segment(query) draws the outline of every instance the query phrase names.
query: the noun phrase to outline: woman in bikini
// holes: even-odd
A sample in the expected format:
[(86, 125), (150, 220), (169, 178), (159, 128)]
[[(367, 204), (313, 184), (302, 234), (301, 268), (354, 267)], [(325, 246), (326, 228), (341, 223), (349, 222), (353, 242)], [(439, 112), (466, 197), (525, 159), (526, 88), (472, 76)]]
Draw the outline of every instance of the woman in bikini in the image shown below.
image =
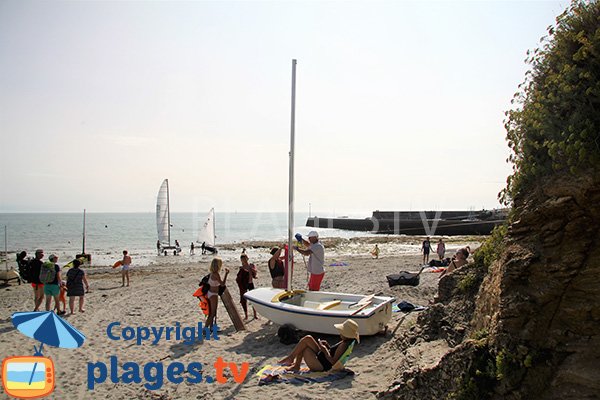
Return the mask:
[(293, 371), (299, 371), (302, 360), (304, 360), (310, 370), (315, 372), (331, 370), (345, 353), (353, 341), (359, 342), (358, 323), (348, 319), (341, 324), (334, 324), (334, 327), (340, 332), (341, 341), (331, 347), (326, 340), (315, 340), (312, 336), (308, 335), (304, 336), (288, 356), (279, 361), (280, 364), (289, 366), (288, 370)]
[(214, 258), (212, 261), (209, 269), (210, 275), (208, 282), (210, 286), (207, 296), (209, 304), (209, 313), (206, 321), (206, 325), (209, 329), (212, 328), (216, 314), (218, 303), (219, 286), (225, 286), (228, 274), (229, 274), (229, 269), (225, 267), (225, 274), (222, 280), (220, 276), (220, 271), (222, 267), (222, 260), (219, 258)]
[(270, 252), (271, 256), (268, 262), (269, 269), (272, 279), (272, 287), (277, 288), (286, 289), (286, 283), (284, 278), (285, 272), (284, 263), (281, 254), (281, 248), (277, 247), (273, 247)]
[(469, 255), (469, 251), (465, 248), (460, 248), (456, 253), (452, 261), (446, 270), (441, 273), (439, 278), (443, 277), (446, 274), (450, 273), (455, 270), (463, 266), (468, 263), (467, 259)]

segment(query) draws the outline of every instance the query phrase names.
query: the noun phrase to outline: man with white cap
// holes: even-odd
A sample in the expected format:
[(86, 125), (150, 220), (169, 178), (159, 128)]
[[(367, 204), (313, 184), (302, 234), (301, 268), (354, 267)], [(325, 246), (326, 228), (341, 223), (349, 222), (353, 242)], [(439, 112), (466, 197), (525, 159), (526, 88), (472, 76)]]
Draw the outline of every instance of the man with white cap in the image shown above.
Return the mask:
[(320, 286), (324, 276), (324, 248), (319, 239), (319, 235), (315, 230), (308, 233), (308, 241), (301, 239), (307, 249), (303, 250), (296, 247), (294, 248), (303, 255), (307, 255), (309, 256), (307, 268), (310, 275), (308, 286), (308, 290), (313, 291), (320, 291)]

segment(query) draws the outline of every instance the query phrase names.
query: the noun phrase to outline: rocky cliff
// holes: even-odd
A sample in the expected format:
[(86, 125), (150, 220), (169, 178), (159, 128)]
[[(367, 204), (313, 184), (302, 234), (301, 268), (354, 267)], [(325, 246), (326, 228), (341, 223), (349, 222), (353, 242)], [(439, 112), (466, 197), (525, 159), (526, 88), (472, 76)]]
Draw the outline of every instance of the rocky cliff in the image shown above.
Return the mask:
[(555, 178), (542, 183), (532, 192), (515, 201), (515, 216), (504, 241), (502, 255), (487, 268), (474, 265), (466, 266), (441, 279), (437, 302), (419, 318), (418, 323), (398, 341), (399, 348), (407, 348), (416, 336), (426, 340), (444, 339), (451, 348), (434, 367), (421, 370), (403, 371), (399, 365), (398, 380), (380, 397), (406, 399), (434, 399), (446, 398), (469, 399), (600, 399), (600, 176), (589, 173), (575, 179), (571, 177)]

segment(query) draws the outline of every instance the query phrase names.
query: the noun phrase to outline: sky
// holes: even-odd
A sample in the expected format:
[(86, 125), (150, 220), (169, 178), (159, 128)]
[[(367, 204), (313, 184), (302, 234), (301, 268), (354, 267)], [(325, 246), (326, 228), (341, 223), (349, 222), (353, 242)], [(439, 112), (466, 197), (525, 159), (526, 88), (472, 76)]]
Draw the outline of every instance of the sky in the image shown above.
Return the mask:
[(500, 207), (497, 196), (511, 170), (503, 122), (511, 100), (529, 67), (524, 62), (527, 50), (534, 49), (569, 1), (218, 1), (81, 1), (61, 2), (0, 0), (0, 212), (133, 212), (154, 212), (159, 185), (169, 178), (171, 211), (286, 211), (288, 206), (288, 157), (290, 145), (291, 61), (297, 58), (295, 181), (295, 209), (325, 216), (350, 215), (369, 217), (372, 210), (462, 210)]

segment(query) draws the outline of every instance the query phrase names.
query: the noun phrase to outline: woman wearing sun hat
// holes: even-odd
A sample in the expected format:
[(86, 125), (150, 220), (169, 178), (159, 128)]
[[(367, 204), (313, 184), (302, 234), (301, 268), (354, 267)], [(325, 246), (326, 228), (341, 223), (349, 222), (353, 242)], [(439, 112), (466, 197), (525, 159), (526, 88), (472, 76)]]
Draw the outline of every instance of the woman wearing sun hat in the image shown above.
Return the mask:
[(341, 341), (331, 347), (326, 340), (315, 340), (311, 335), (307, 335), (302, 338), (291, 353), (278, 363), (289, 366), (288, 370), (293, 371), (298, 371), (303, 359), (311, 371), (329, 371), (335, 366), (338, 361), (345, 362), (345, 360), (341, 360), (344, 356), (347, 357), (349, 349), (354, 346), (354, 343), (360, 341), (358, 324), (353, 320), (347, 319), (341, 324), (334, 324), (334, 327), (340, 332)]

